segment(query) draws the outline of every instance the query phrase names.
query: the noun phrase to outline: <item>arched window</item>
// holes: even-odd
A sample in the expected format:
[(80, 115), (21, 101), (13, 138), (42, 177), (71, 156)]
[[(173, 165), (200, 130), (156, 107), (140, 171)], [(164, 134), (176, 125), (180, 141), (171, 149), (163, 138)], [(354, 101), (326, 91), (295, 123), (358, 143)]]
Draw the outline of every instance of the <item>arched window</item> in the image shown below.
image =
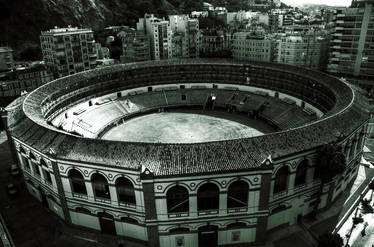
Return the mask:
[(167, 205), (168, 213), (181, 212), (188, 212), (189, 210), (189, 195), (188, 191), (185, 187), (176, 185), (178, 186), (171, 187), (167, 192)]
[(197, 194), (198, 206), (198, 210), (207, 210), (218, 209), (219, 207), (219, 189), (216, 184), (210, 183), (206, 183), (199, 188)]
[(96, 173), (92, 175), (92, 182), (94, 191), (94, 195), (97, 197), (108, 199), (110, 199), (109, 185), (108, 184), (106, 178), (102, 175), (98, 173)]
[(48, 166), (44, 160), (42, 159), (41, 158), (40, 163), (41, 165), (47, 168), (48, 168)]
[(20, 147), (20, 152), (24, 154), (26, 153), (23, 147)]
[(186, 233), (190, 232), (190, 229), (184, 227), (180, 227), (178, 228), (174, 228), (169, 230), (169, 233), (175, 234), (179, 234)]
[(128, 217), (122, 217), (119, 219), (123, 222), (125, 222), (131, 224), (138, 224), (138, 221), (135, 219)]
[(87, 194), (85, 182), (83, 177), (81, 173), (75, 169), (73, 169), (69, 171), (69, 176), (68, 174), (71, 184), (71, 188), (73, 193), (85, 194), (85, 195)]
[(123, 177), (121, 177), (116, 180), (116, 186), (117, 190), (118, 198), (119, 201), (125, 203), (136, 204), (135, 198), (135, 194), (134, 187), (131, 181)]
[(36, 159), (34, 154), (30, 152), (30, 156), (31, 160), (36, 160)]
[(284, 166), (278, 170), (276, 174), (274, 186), (274, 193), (276, 193), (284, 191), (287, 189), (288, 177), (288, 167), (286, 166)]
[(308, 166), (308, 160), (303, 160), (298, 166), (296, 172), (295, 183), (294, 185), (296, 186), (301, 185), (306, 183), (306, 177)]
[(242, 228), (246, 226), (246, 223), (240, 222), (234, 222), (236, 223), (232, 223), (228, 225), (227, 224), (227, 229), (235, 229)]
[(76, 212), (86, 214), (91, 214), (90, 210), (87, 209), (82, 207), (77, 207), (75, 210)]
[(248, 205), (248, 192), (249, 188), (248, 183), (247, 183), (243, 181), (235, 181), (230, 185), (228, 189), (227, 206), (228, 208), (243, 207), (247, 207)]

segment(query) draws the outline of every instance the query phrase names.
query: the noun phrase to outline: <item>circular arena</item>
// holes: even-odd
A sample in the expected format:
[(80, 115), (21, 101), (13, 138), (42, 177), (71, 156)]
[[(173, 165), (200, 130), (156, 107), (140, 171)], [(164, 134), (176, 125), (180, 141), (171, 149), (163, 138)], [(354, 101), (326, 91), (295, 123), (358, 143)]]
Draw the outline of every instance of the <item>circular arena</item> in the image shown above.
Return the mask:
[[(330, 207), (356, 176), (364, 142), (369, 114), (363, 110), (366, 103), (362, 96), (345, 82), (320, 72), (285, 65), (232, 60), (174, 60), (116, 65), (79, 73), (53, 81), (16, 100), (7, 107), (7, 131), (11, 140), (12, 151), (20, 166), (29, 192), (72, 227), (89, 228), (123, 239), (128, 239), (152, 246), (245, 246), (264, 243), (268, 232), (297, 222), (307, 215)], [(320, 161), (327, 146), (343, 157), (340, 161), (342, 169), (326, 180), (322, 174)]]

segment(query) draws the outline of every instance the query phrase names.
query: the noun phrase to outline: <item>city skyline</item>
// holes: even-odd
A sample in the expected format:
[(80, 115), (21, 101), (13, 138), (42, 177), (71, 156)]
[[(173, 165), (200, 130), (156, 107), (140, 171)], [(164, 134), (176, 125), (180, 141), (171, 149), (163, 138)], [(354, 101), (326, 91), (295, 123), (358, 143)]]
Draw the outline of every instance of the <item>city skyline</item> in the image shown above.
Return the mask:
[(294, 5), (313, 4), (322, 4), (332, 6), (348, 6), (351, 4), (351, 0), (331, 0), (327, 1), (323, 0), (285, 0), (281, 2), (283, 2), (286, 4), (290, 5)]

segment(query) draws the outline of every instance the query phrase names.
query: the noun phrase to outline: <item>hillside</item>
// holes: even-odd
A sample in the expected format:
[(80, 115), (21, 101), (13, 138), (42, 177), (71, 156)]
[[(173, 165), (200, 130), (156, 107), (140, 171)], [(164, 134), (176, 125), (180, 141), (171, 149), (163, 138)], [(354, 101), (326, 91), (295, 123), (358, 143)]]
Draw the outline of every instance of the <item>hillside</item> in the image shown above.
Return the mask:
[[(5, 0), (0, 0), (0, 24), (3, 29), (0, 38), (0, 45), (9, 45), (18, 52), (24, 50), (28, 47), (38, 47), (40, 31), (47, 30), (56, 26), (60, 27), (69, 25), (83, 27), (90, 27), (97, 30), (109, 25), (127, 25), (135, 27), (137, 20), (147, 12), (157, 13), (158, 15), (162, 15), (184, 13), (189, 13), (193, 10), (201, 10), (202, 6), (203, 0), (26, 0), (13, 0), (9, 1)], [(212, 0), (207, 1), (217, 6), (225, 6), (231, 11), (242, 9), (246, 9), (247, 0)]]

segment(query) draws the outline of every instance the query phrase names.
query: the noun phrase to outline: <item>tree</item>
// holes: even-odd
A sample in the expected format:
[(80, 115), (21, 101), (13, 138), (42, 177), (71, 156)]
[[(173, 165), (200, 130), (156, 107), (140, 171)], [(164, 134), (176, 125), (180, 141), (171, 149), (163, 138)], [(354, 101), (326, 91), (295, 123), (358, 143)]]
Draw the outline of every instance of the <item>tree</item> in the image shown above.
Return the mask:
[(321, 235), (320, 235), (318, 239), (318, 247), (342, 247), (343, 245), (343, 240), (339, 234), (335, 233), (335, 234), (330, 233), (326, 233)]
[(322, 146), (318, 152), (317, 164), (315, 169), (316, 177), (321, 179), (320, 189), (319, 190), (318, 203), (316, 203), (313, 212), (314, 216), (316, 215), (318, 208), (319, 203), (321, 200), (324, 185), (332, 180), (336, 175), (341, 174), (345, 170), (346, 164), (346, 160), (345, 156), (341, 151), (341, 147), (333, 144), (327, 144)]

